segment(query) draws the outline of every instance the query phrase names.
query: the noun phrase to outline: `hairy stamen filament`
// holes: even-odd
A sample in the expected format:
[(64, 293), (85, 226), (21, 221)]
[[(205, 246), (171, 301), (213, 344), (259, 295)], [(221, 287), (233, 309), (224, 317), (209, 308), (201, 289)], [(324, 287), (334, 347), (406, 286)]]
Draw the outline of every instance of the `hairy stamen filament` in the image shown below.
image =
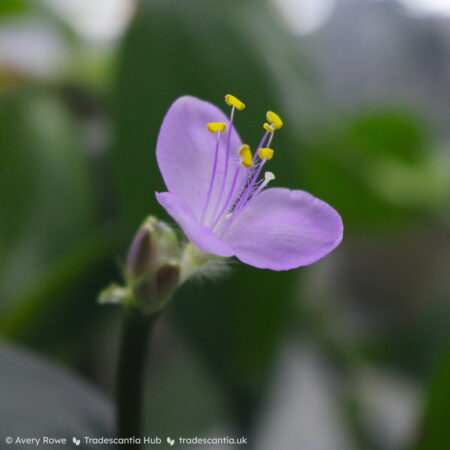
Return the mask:
[(250, 185), (254, 175), (258, 169), (260, 163), (255, 163), (257, 164), (253, 164), (251, 168), (249, 169), (247, 174), (247, 178), (239, 194), (234, 201), (233, 210), (234, 211), (239, 207), (241, 206), (241, 202), (243, 198), (245, 193)]
[[(250, 174), (248, 183), (245, 189), (243, 194), (234, 209), (229, 221), (230, 224), (235, 220), (237, 216), (243, 208), (247, 205), (251, 195), (255, 193), (255, 186), (257, 182), (259, 176), (267, 160), (273, 159), (274, 152), (271, 148), (267, 147), (261, 148), (257, 152), (261, 162), (257, 167), (254, 174)], [(269, 142), (271, 141), (269, 138)]]
[(262, 180), (254, 186), (256, 187), (256, 188), (252, 194), (247, 202), (247, 205), (255, 199), (261, 192), (271, 181), (275, 179), (275, 175), (271, 172), (265, 172), (264, 176), (264, 180)]
[(237, 217), (247, 203), (248, 197), (252, 192), (254, 188), (256, 182), (267, 160), (263, 159), (257, 168), (254, 175), (250, 178), (247, 187), (244, 192), (233, 211), (229, 221), (227, 225), (231, 225)]
[(237, 183), (238, 176), (241, 168), (242, 167), (238, 166), (235, 171), (233, 178), (232, 184), (228, 195), (226, 200), (222, 208), (212, 224), (211, 227), (213, 229), (215, 228), (219, 221), (232, 204), (232, 200), (233, 196)]
[(224, 213), (232, 209), (234, 204), (239, 197), (240, 196), (235, 197), (234, 194), (237, 184), (238, 177), (242, 166), (242, 168), (248, 171), (253, 165), (253, 161), (251, 149), (249, 145), (244, 144), (239, 148), (238, 152), (240, 159), (239, 165), (237, 167), (233, 176), (231, 186), (225, 202), (222, 208), (219, 213), (216, 217), (213, 222), (212, 226), (213, 230), (222, 217), (223, 217)]
[[(264, 179), (258, 180), (267, 160), (273, 159), (274, 151), (271, 147), (275, 131), (283, 126), (283, 120), (275, 113), (269, 110), (266, 115), (267, 121), (262, 125), (265, 131), (253, 156), (249, 145), (243, 144), (237, 152), (240, 156), (240, 163), (236, 168), (232, 177), (230, 187), (224, 203), (222, 202), (227, 184), (230, 163), (231, 139), (235, 110), (243, 110), (246, 105), (233, 95), (229, 94), (225, 96), (225, 101), (231, 108), (228, 125), (228, 133), (226, 138), (223, 175), (219, 192), (215, 205), (209, 219), (209, 226), (213, 230), (220, 225), (219, 234), (223, 234), (236, 219), (245, 207), (257, 197), (275, 176), (270, 172), (265, 172)], [(202, 211), (201, 220), (203, 224), (211, 201), (218, 166), (220, 139), (220, 133), (225, 131), (226, 123), (208, 123), (208, 131), (217, 132), (217, 139), (212, 173), (205, 204)], [(246, 176), (238, 182), (241, 169), (246, 171)], [(237, 189), (239, 195), (234, 195)]]

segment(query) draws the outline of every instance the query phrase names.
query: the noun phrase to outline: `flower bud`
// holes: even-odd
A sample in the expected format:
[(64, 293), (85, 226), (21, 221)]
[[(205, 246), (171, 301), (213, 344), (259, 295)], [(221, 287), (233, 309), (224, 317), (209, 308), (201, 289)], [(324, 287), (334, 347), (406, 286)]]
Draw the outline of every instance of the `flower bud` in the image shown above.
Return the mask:
[(158, 294), (164, 301), (171, 298), (175, 291), (179, 283), (181, 270), (179, 262), (172, 261), (160, 267), (156, 273), (156, 283)]
[(162, 309), (171, 298), (179, 284), (180, 278), (180, 266), (178, 262), (174, 261), (160, 266), (156, 271), (153, 279), (144, 279), (135, 284), (133, 291), (137, 306), (145, 313), (151, 314)]
[(177, 234), (166, 222), (156, 220), (155, 227), (155, 236), (157, 240), (157, 264), (159, 265), (170, 260), (178, 260), (180, 256), (180, 249)]
[(152, 313), (160, 309), (169, 301), (180, 281), (180, 249), (177, 236), (173, 229), (167, 224), (150, 215), (143, 223), (136, 234), (129, 249), (125, 272), (126, 288), (131, 294), (132, 299), (128, 304), (141, 310), (146, 313)]
[(156, 258), (155, 252), (156, 252), (154, 239), (151, 237), (155, 232), (156, 219), (149, 217), (140, 227), (133, 240), (128, 253), (127, 262), (127, 277), (132, 278), (138, 278), (145, 274), (144, 273), (150, 269)]
[(133, 240), (128, 253), (126, 271), (126, 277), (128, 281), (133, 282), (143, 277), (147, 278), (149, 274), (155, 272), (157, 267), (169, 260), (178, 259), (179, 255), (179, 251), (178, 240), (176, 234), (170, 226), (150, 215), (143, 223), (136, 234)]

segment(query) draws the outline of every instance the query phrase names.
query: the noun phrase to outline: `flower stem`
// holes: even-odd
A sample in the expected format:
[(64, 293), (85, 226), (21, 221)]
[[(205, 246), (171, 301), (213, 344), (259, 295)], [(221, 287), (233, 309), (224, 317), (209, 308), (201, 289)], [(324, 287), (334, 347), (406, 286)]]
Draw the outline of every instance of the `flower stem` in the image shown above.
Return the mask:
[[(138, 311), (130, 309), (126, 314), (123, 327), (121, 345), (117, 373), (117, 431), (120, 438), (142, 437), (142, 419), (143, 405), (142, 405), (144, 372), (148, 347), (148, 343), (149, 337), (158, 317), (159, 314), (145, 315)], [(137, 449), (140, 447), (132, 444), (122, 444), (120, 448), (124, 450), (132, 448)]]

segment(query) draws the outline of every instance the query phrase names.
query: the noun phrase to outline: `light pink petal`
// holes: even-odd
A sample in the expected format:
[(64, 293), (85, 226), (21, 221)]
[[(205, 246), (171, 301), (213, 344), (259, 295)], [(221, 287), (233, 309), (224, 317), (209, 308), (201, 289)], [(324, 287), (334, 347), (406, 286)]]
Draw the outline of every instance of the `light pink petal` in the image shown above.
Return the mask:
[(205, 252), (223, 257), (228, 257), (233, 256), (233, 252), (230, 246), (221, 239), (208, 228), (198, 222), (194, 217), (190, 209), (184, 200), (177, 195), (172, 193), (164, 192), (166, 193), (156, 193), (156, 197), (159, 203), (164, 207), (167, 212), (179, 225), (192, 243)]
[(240, 215), (225, 234), (223, 238), (232, 248), (238, 259), (245, 263), (256, 267), (277, 270), (287, 270), (302, 266), (308, 265), (322, 258), (334, 249), (342, 241), (343, 225), (340, 216), (334, 209), (324, 202), (303, 191), (280, 188), (274, 188), (262, 192)]
[[(159, 134), (156, 151), (158, 164), (168, 190), (177, 195), (188, 205), (194, 217), (200, 219), (206, 199), (212, 171), (216, 141), (216, 136), (207, 130), (206, 124), (210, 122), (223, 122), (228, 124), (229, 119), (219, 108), (205, 101), (189, 96), (179, 98), (172, 104), (163, 121)], [(218, 170), (218, 174), (212, 194), (209, 212), (205, 219), (210, 219), (218, 197), (224, 173), (225, 147), (228, 130), (222, 133)], [(239, 136), (233, 127), (231, 135), (230, 165), (228, 171), (225, 192), (223, 196), (224, 200), (230, 186), (234, 170), (239, 163), (237, 152), (242, 144)]]

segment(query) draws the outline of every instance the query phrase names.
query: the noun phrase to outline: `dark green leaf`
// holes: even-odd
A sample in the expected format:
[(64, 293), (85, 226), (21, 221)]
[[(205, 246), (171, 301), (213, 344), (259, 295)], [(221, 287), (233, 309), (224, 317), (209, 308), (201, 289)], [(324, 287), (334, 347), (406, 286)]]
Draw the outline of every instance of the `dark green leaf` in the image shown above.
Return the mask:
[(81, 237), (86, 235), (92, 224), (92, 195), (86, 158), (76, 129), (63, 104), (53, 95), (42, 90), (28, 88), (12, 91), (3, 95), (0, 104), (0, 278), (3, 290), (2, 309), (36, 279), (52, 264), (64, 255), (67, 250)]
[(449, 380), (450, 374), (450, 346), (440, 362), (429, 389), (428, 396), (425, 408), (425, 412), (418, 445), (415, 448), (415, 450), (443, 450), (448, 448), (449, 436), (450, 400), (450, 384)]

